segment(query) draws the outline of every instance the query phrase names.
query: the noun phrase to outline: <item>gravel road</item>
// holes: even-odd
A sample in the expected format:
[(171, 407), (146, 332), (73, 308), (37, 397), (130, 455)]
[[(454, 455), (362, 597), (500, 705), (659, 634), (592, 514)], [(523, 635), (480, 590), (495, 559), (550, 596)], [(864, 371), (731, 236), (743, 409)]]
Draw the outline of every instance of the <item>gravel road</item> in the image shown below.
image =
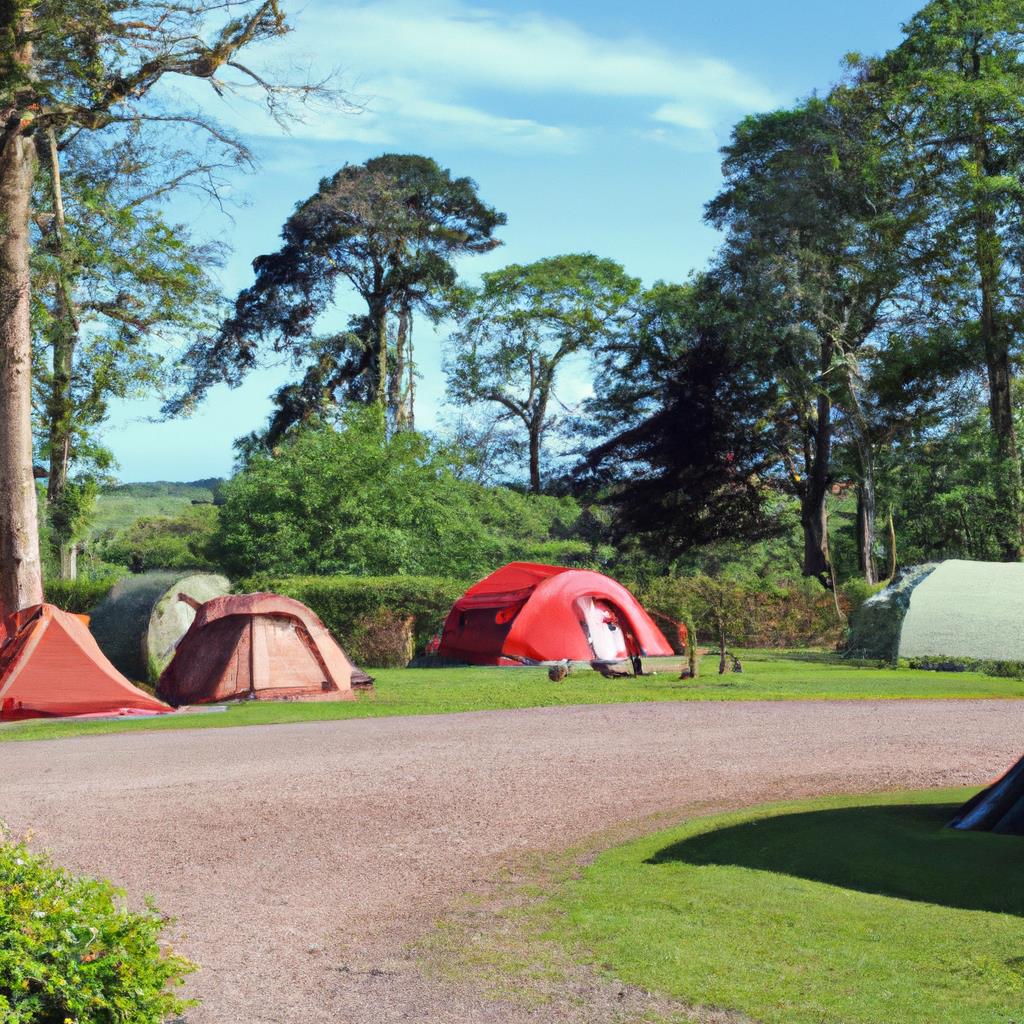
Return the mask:
[(148, 893), (180, 922), (179, 948), (203, 965), (189, 989), (203, 1004), (188, 1015), (188, 1024), (378, 1024), (395, 1021), (465, 1022), (539, 1020), (534, 1012), (490, 1004), (477, 994), (437, 988), (400, 952), (465, 891), (486, 888), (502, 868), (533, 851), (560, 850), (599, 832), (667, 812), (680, 820), (690, 811), (813, 794), (982, 783), (1009, 765), (1024, 749), (1024, 702), (972, 701), (679, 703), (596, 706), (209, 730), (126, 734), (0, 746), (0, 817), (16, 830), (28, 829), (66, 867), (112, 878), (136, 898)]

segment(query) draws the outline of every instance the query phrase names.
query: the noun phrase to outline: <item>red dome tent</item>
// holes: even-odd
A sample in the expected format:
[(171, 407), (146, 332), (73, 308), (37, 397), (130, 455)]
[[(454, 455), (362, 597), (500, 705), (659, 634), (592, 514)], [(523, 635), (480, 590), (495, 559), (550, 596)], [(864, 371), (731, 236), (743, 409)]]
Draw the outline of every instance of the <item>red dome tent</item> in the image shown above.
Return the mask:
[(63, 611), (50, 604), (41, 604), (15, 613), (0, 623), (0, 721), (44, 717), (150, 714), (169, 712), (171, 708), (134, 686), (115, 669), (98, 647), (83, 618)]
[(178, 644), (173, 658), (160, 677), (156, 693), (174, 705), (201, 703), (238, 699), (354, 700), (353, 685), (371, 684), (371, 678), (353, 665), (318, 617), (298, 600), (270, 593), (217, 597), (202, 604), (180, 597), (197, 607), (196, 617)]
[(673, 649), (638, 601), (620, 583), (594, 571), (527, 563), (510, 563), (471, 587), (454, 605), (446, 620), (438, 652), (439, 656), (480, 665), (513, 665), (565, 660), (582, 661), (618, 661), (637, 656), (672, 656)]

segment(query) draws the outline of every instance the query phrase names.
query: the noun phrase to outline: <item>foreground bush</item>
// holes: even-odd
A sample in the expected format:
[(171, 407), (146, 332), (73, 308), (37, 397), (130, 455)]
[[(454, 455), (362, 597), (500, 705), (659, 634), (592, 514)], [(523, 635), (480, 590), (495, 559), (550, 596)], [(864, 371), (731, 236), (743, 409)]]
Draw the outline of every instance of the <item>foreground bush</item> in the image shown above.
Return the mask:
[[(397, 640), (385, 640), (385, 623), (412, 618), (411, 627), (416, 648), (421, 650), (433, 634), (439, 632), (453, 603), (464, 592), (468, 583), (440, 577), (390, 576), (378, 577), (332, 576), (299, 576), (285, 577), (259, 576), (240, 582), (238, 589), (242, 591), (269, 590), (297, 599), (312, 609), (345, 647), (350, 656), (364, 667), (383, 667), (394, 662)], [(385, 646), (388, 650), (383, 666), (373, 659), (383, 654)]]
[(6, 1024), (161, 1024), (168, 1016), (181, 1014), (189, 1005), (172, 992), (195, 967), (187, 959), (161, 950), (159, 940), (167, 921), (151, 906), (139, 914), (123, 907), (123, 895), (108, 882), (76, 877), (53, 865), (47, 857), (31, 853), (24, 842), (14, 842), (0, 833), (0, 1019)]

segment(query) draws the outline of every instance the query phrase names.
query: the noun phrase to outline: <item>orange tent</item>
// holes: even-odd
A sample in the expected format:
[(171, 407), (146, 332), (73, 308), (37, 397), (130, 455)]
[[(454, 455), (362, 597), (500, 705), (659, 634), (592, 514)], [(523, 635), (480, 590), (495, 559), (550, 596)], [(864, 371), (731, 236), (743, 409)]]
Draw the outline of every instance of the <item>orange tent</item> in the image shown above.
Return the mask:
[(88, 619), (62, 611), (53, 605), (41, 604), (14, 613), (0, 624), (0, 721), (42, 717), (125, 715), (151, 714), (169, 712), (171, 708), (134, 686), (114, 668), (100, 650), (86, 625)]
[(271, 593), (218, 597), (197, 606), (196, 618), (178, 644), (173, 658), (160, 677), (156, 693), (175, 705), (242, 699), (348, 700), (354, 698), (353, 684), (370, 684), (372, 679), (353, 665), (318, 617), (299, 601)]

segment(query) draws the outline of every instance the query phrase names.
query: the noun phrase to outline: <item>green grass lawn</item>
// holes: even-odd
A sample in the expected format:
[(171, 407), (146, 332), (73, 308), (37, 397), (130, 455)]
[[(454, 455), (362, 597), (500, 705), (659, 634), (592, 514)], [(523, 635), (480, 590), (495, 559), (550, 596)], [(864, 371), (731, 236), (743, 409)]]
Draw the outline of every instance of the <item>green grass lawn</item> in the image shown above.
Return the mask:
[(547, 942), (625, 982), (696, 1005), (736, 1009), (766, 1024), (1021, 1024), (1024, 1020), (1024, 838), (955, 832), (942, 827), (970, 792), (961, 790), (817, 800), (695, 820), (673, 830), (606, 852), (530, 911)]
[(376, 690), (354, 702), (320, 703), (277, 702), (234, 704), (224, 713), (165, 716), (142, 720), (31, 722), (0, 726), (0, 741), (22, 740), (125, 731), (223, 727), (244, 725), (581, 704), (691, 700), (749, 700), (1024, 697), (1024, 681), (994, 678), (976, 673), (939, 673), (914, 670), (855, 667), (827, 654), (750, 652), (744, 656), (744, 673), (717, 676), (717, 657), (706, 657), (702, 676), (694, 681), (678, 681), (678, 662), (656, 675), (641, 678), (607, 679), (588, 669), (575, 670), (561, 683), (550, 682), (544, 669), (519, 668), (403, 669), (375, 670)]

